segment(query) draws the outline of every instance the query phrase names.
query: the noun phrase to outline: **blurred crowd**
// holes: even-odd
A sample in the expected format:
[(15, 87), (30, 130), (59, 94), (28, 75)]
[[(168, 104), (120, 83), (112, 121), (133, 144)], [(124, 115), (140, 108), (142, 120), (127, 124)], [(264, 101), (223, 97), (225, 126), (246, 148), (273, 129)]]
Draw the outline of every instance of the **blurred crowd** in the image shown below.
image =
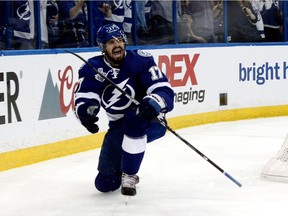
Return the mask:
[(109, 23), (115, 23), (126, 33), (128, 40), (128, 45), (148, 45), (184, 43), (213, 43), (236, 42), (280, 42), (284, 40), (283, 33), (283, 12), (287, 2), (271, 0), (232, 0), (227, 1), (207, 0), (200, 1), (190, 0), (176, 0), (172, 1), (160, 0), (119, 0), (97, 1), (72, 0), (68, 1), (39, 0), (4, 1), (0, 0), (0, 50), (9, 50), (86, 47), (97, 46), (95, 39), (99, 27)]

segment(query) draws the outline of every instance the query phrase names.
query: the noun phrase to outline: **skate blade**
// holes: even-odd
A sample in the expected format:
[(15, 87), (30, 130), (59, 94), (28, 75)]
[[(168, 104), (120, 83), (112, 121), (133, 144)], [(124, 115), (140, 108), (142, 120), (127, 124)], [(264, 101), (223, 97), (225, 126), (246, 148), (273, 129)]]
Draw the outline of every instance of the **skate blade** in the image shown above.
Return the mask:
[(124, 194), (125, 201), (125, 205), (128, 205), (128, 203), (131, 199), (133, 197), (125, 195)]

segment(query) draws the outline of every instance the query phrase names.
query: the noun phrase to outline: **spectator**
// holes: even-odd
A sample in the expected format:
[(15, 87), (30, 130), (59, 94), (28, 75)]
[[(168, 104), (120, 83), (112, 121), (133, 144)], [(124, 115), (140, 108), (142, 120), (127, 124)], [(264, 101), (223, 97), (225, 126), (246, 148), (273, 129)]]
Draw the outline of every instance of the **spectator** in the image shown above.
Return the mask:
[(185, 13), (182, 16), (181, 22), (179, 26), (179, 32), (178, 30), (179, 36), (179, 43), (189, 43), (193, 42), (202, 43), (206, 43), (206, 41), (203, 37), (195, 35), (192, 29), (192, 25), (193, 21), (191, 16)]
[(147, 31), (147, 26), (145, 12), (145, 6), (147, 2), (147, 0), (138, 0), (140, 1), (135, 1), (135, 7), (137, 23), (137, 33), (141, 35), (142, 33)]
[(223, 0), (218, 0), (214, 2), (213, 10), (214, 18), (214, 33), (216, 42), (224, 42), (224, 21), (223, 4)]
[(118, 26), (121, 30), (124, 30), (124, 28), (123, 24), (125, 25), (125, 33), (129, 33), (128, 34), (127, 36), (131, 38), (130, 34), (131, 32), (132, 21), (131, 0), (121, 0), (117, 1), (111, 0), (108, 0), (104, 1), (93, 1), (92, 4), (92, 8), (94, 16), (93, 17), (93, 23), (94, 33), (95, 37), (96, 37), (98, 29), (102, 26), (109, 24), (114, 24)]
[(129, 44), (133, 44), (132, 33), (131, 35), (132, 27), (132, 0), (124, 0), (123, 4), (124, 8), (124, 13), (123, 28), (124, 32), (126, 35), (127, 39), (127, 43)]
[(125, 0), (121, 0), (117, 1), (113, 0), (113, 1), (112, 0), (108, 1), (110, 8), (108, 11), (107, 16), (104, 17), (103, 25), (112, 24), (116, 24), (119, 28), (123, 30), (124, 15), (125, 13), (124, 4), (123, 4)]
[[(245, 13), (246, 11), (246, 14), (249, 18), (250, 14), (249, 11), (247, 14), (247, 9), (249, 6), (249, 2), (251, 6), (251, 9), (249, 10), (253, 11), (254, 14), (256, 18), (253, 24), (255, 25), (262, 39), (266, 38), (265, 37), (264, 29), (264, 25), (263, 20), (261, 15), (260, 10), (258, 6), (259, 0), (238, 0), (243, 4), (242, 8)], [(245, 2), (248, 5), (247, 7), (245, 4)], [(241, 3), (240, 4), (241, 6)]]
[[(227, 6), (228, 28), (228, 36), (227, 41), (230, 42), (262, 42), (263, 32), (261, 32), (257, 29), (256, 24), (258, 21), (260, 28), (262, 19), (252, 6), (251, 2), (247, 1), (235, 0), (237, 1), (227, 1)], [(261, 36), (262, 33), (262, 38)]]
[[(31, 0), (28, 1), (1, 1), (1, 16), (4, 20), (1, 20), (1, 31), (2, 49), (13, 49), (17, 50), (28, 49), (35, 49), (35, 43), (34, 39), (35, 33), (35, 29), (34, 6), (34, 2)], [(11, 15), (8, 17), (7, 16), (7, 14)]]
[[(151, 4), (151, 8), (148, 17), (147, 22), (147, 26), (149, 30), (146, 34), (142, 36), (143, 38), (139, 34), (139, 39), (140, 39), (146, 42), (144, 43), (157, 44), (165, 44), (174, 43), (175, 40), (173, 22), (173, 1), (160, 1), (157, 0), (153, 1), (148, 1), (147, 4)], [(181, 12), (181, 10), (180, 1), (177, 0), (177, 8), (176, 6), (177, 14), (177, 19), (180, 20)]]
[(182, 1), (182, 13), (184, 17), (183, 16), (184, 20), (186, 17), (187, 22), (188, 36), (190, 36), (190, 41), (185, 40), (187, 41), (185, 42), (204, 43), (211, 43), (215, 42), (214, 33), (214, 14), (213, 10), (214, 2), (212, 1), (203, 1), (185, 0), (187, 1)]
[(58, 21), (59, 29), (59, 35), (58, 48), (75, 47), (84, 47), (88, 46), (87, 37), (87, 33), (86, 29), (87, 25), (86, 8), (86, 4), (84, 0), (77, 1), (71, 0), (66, 1), (60, 0), (62, 1), (57, 1), (59, 9), (59, 23)]
[[(109, 1), (93, 1), (92, 3), (93, 19), (92, 17), (93, 26), (93, 30), (95, 38), (96, 39), (97, 32), (100, 27), (103, 26), (104, 18), (106, 17), (110, 17), (112, 13), (111, 7)], [(96, 43), (96, 40), (95, 41)]]
[(259, 2), (259, 6), (260, 12), (261, 13), (264, 25), (265, 41), (270, 42), (278, 42), (283, 41), (283, 35), (282, 31), (283, 23), (283, 19), (281, 11), (279, 7), (279, 3), (278, 1), (270, 0), (263, 0)]
[(54, 43), (53, 42), (55, 41), (55, 37), (57, 37), (56, 28), (56, 24), (58, 20), (58, 6), (55, 0), (41, 0), (40, 5), (40, 9), (41, 29), (41, 34), (42, 48), (51, 48), (55, 47)]

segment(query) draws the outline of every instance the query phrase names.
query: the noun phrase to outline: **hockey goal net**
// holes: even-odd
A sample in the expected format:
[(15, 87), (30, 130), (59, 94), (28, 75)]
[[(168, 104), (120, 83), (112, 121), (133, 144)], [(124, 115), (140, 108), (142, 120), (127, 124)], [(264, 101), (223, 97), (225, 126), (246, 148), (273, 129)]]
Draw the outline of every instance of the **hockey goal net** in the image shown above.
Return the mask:
[(282, 145), (276, 156), (270, 159), (263, 169), (261, 175), (262, 173), (262, 176), (270, 179), (273, 180), (283, 181), (288, 182), (288, 134), (287, 134), (283, 144)]

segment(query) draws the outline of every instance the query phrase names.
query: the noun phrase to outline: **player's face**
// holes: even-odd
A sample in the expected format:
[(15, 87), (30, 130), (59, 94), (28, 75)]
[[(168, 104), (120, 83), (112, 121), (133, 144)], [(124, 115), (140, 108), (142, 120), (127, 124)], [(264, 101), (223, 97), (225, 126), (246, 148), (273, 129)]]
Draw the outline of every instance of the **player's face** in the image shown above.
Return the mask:
[(108, 61), (111, 65), (117, 65), (122, 62), (125, 56), (125, 43), (124, 39), (119, 37), (120, 38), (113, 38), (106, 42), (105, 47), (105, 51), (106, 57)]

